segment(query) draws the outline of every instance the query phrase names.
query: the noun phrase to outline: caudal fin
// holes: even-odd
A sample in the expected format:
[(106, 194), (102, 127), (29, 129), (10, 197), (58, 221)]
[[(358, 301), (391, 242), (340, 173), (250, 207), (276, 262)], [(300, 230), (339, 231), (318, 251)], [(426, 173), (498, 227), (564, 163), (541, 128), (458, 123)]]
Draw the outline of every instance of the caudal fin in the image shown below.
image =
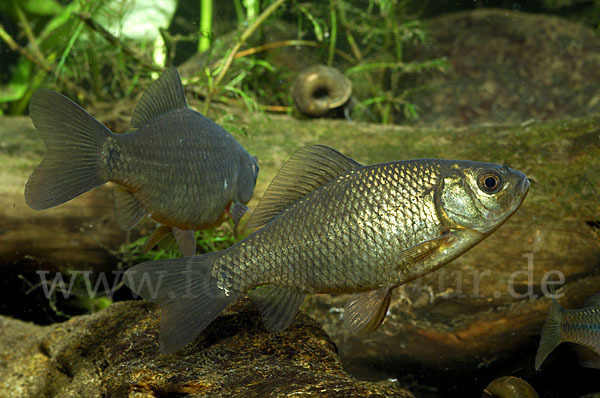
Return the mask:
[(124, 274), (124, 281), (127, 286), (145, 299), (157, 302), (161, 307), (161, 316), (159, 338), (161, 352), (167, 354), (177, 351), (197, 336), (231, 303), (239, 296), (234, 292), (229, 294), (218, 287), (216, 279), (212, 277), (213, 262), (218, 253), (211, 253), (204, 255), (177, 259), (153, 261), (140, 264), (133, 267)]
[(100, 174), (99, 169), (100, 164), (99, 157), (100, 146), (104, 139), (112, 134), (109, 129), (95, 119), (82, 108), (62, 95), (54, 91), (42, 88), (36, 91), (31, 100), (29, 108), (31, 119), (44, 140), (47, 150), (45, 157), (30, 177), (25, 188), (25, 201), (32, 208), (38, 210), (54, 207), (107, 182)]
[(539, 370), (543, 362), (546, 358), (561, 342), (561, 323), (563, 310), (558, 302), (554, 298), (552, 301), (547, 318), (542, 330), (539, 347), (535, 359), (535, 369)]

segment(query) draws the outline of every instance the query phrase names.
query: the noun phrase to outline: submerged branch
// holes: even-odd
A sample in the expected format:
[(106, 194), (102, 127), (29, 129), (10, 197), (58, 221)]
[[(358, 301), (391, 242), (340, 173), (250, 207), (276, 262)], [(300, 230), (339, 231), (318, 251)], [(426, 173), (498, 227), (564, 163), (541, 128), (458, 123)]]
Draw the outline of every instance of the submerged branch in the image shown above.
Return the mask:
[(119, 38), (115, 36), (95, 21), (94, 21), (89, 13), (75, 13), (84, 23), (97, 32), (110, 43), (118, 48), (122, 49), (123, 53), (129, 56), (141, 65), (146, 68), (153, 71), (162, 71), (162, 68), (151, 63), (146, 62), (143, 55), (125, 45)]
[[(240, 51), (235, 54), (234, 58), (238, 58), (254, 54), (260, 52), (272, 49), (289, 46), (307, 46), (326, 49), (328, 48), (328, 46), (315, 41), (301, 40), (286, 40), (282, 41), (272, 42), (259, 46)], [(342, 58), (353, 65), (357, 63), (356, 59), (342, 51), (338, 49), (335, 49), (335, 53)]]

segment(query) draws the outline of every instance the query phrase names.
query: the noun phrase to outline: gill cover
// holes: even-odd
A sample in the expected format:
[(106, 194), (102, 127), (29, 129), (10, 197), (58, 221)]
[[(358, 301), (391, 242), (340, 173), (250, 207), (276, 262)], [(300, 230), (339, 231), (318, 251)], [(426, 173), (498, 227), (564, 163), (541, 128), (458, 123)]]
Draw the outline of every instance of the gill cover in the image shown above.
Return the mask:
[(528, 181), (524, 174), (509, 167), (486, 163), (473, 162), (472, 167), (461, 168), (458, 164), (450, 168), (450, 172), (443, 178), (440, 195), (440, 204), (447, 217), (458, 225), (476, 230), (481, 233), (488, 234), (501, 225), (518, 207), (524, 198), (529, 186)]

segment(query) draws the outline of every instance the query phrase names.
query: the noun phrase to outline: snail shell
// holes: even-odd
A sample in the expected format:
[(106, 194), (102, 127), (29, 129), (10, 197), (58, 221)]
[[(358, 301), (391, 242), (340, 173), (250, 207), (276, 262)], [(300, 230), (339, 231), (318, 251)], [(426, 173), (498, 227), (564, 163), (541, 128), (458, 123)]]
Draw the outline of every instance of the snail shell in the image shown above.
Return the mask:
[(484, 389), (483, 398), (539, 398), (537, 393), (529, 383), (520, 378), (512, 376), (505, 376), (494, 380)]
[(350, 100), (352, 92), (352, 85), (349, 79), (337, 70), (337, 69), (323, 65), (314, 65), (301, 72), (296, 78), (292, 87), (291, 95), (298, 109), (304, 114), (315, 117), (322, 116), (332, 109), (340, 107)]

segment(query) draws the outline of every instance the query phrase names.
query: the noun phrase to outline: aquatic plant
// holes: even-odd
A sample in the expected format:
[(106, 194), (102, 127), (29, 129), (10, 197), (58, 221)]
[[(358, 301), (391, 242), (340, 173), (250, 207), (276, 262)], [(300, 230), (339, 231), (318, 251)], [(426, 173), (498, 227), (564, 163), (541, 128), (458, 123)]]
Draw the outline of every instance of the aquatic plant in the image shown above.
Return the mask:
[[(150, 261), (162, 259), (168, 259), (181, 257), (176, 242), (172, 236), (167, 237), (154, 248), (145, 253), (142, 249), (148, 238), (144, 236), (133, 241), (121, 244), (118, 254), (122, 260), (120, 265), (120, 269), (125, 269), (135, 264), (145, 261)], [(195, 231), (197, 247), (199, 253), (205, 253), (222, 250), (232, 245), (237, 241), (242, 239), (245, 236), (234, 237), (233, 227), (231, 223), (226, 223), (221, 226), (206, 230), (199, 231)]]
[[(206, 0), (199, 1), (199, 32), (193, 33), (191, 26), (197, 26), (198, 20), (187, 15), (183, 18), (188, 29), (179, 33), (156, 22), (152, 39), (133, 39), (125, 34), (130, 12), (137, 2), (132, 0), (116, 0), (72, 1), (62, 5), (52, 0), (34, 0), (23, 3), (13, 2), (0, 6), (14, 20), (10, 30), (0, 25), (0, 40), (19, 56), (9, 80), (0, 90), (0, 103), (11, 104), (0, 108), (11, 114), (25, 113), (32, 92), (41, 85), (50, 86), (71, 97), (76, 97), (83, 105), (130, 96), (144, 87), (153, 75), (177, 58), (184, 61), (195, 55), (186, 52), (182, 44), (194, 41), (202, 63), (183, 76), (196, 94), (204, 99), (204, 113), (208, 112), (211, 101), (227, 102), (240, 101), (249, 109), (282, 112), (291, 112), (290, 88), (295, 72), (275, 62), (270, 52), (278, 48), (307, 49), (324, 63), (346, 69), (351, 79), (368, 82), (357, 109), (357, 117), (387, 123), (402, 119), (392, 115), (393, 110), (407, 119), (416, 118), (419, 114), (408, 98), (415, 88), (398, 90), (398, 82), (404, 74), (443, 69), (445, 65), (443, 59), (416, 63), (405, 63), (404, 55), (406, 45), (424, 45), (427, 36), (407, 10), (410, 1), (392, 0), (379, 1), (369, 0), (366, 8), (359, 2), (347, 0), (330, 0), (325, 8), (320, 4), (287, 0), (247, 1), (233, 0), (235, 15), (224, 14), (225, 5)], [(280, 32), (295, 32), (295, 38), (283, 34), (266, 38), (268, 30), (279, 25), (284, 24)], [(219, 24), (215, 27), (215, 15), (219, 15)], [(308, 66), (298, 62), (299, 69)], [(190, 6), (182, 2), (178, 8)]]

